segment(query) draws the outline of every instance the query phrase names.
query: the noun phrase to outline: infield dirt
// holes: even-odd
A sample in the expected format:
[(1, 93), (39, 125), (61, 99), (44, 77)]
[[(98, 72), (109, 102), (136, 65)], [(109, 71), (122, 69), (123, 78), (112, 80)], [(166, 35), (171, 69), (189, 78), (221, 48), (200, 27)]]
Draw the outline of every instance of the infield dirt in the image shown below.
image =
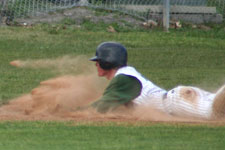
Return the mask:
[[(118, 109), (118, 111), (105, 114), (100, 114), (90, 107), (83, 109), (76, 109), (79, 108), (83, 108), (99, 98), (102, 94), (108, 82), (101, 78), (97, 77), (97, 73), (94, 64), (90, 65), (84, 63), (85, 66), (73, 66), (77, 61), (81, 61), (80, 57), (69, 59), (66, 57), (56, 59), (54, 60), (29, 60), (23, 61), (19, 60), (13, 61), (10, 64), (17, 67), (28, 67), (32, 68), (45, 67), (50, 67), (62, 71), (62, 66), (64, 70), (61, 76), (41, 82), (39, 86), (35, 88), (29, 93), (9, 101), (9, 103), (0, 107), (0, 119), (3, 120), (63, 120), (86, 121), (124, 121), (135, 122), (139, 121), (160, 122), (165, 122), (169, 123), (173, 122), (192, 123), (202, 123), (225, 124), (225, 119), (218, 121), (198, 120), (190, 118), (180, 118), (168, 115), (149, 107), (138, 107), (134, 110), (130, 110), (122, 107)], [(72, 69), (79, 73), (75, 75), (62, 75)], [(69, 66), (66, 70), (65, 66)]]

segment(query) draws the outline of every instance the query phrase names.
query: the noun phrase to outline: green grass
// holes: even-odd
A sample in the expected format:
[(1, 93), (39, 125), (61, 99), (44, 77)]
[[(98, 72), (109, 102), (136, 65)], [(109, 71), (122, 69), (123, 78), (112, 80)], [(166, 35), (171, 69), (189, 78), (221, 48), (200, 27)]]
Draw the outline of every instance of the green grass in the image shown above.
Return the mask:
[[(117, 29), (118, 33), (110, 33), (106, 31), (107, 25), (103, 24), (97, 25), (86, 22), (80, 27), (73, 26), (69, 19), (64, 22), (65, 23), (52, 25), (47, 24), (39, 25), (30, 28), (18, 27), (0, 27), (0, 103), (6, 103), (11, 99), (30, 92), (30, 90), (38, 86), (39, 82), (59, 75), (58, 73), (45, 68), (40, 69), (16, 68), (9, 65), (10, 61), (18, 59), (22, 60), (33, 59), (53, 59), (67, 55), (74, 56), (85, 55), (87, 59), (95, 54), (96, 45), (104, 41), (119, 41), (127, 47), (129, 55), (129, 64), (134, 66), (148, 78), (165, 89), (169, 89), (179, 84), (190, 85), (195, 85), (210, 90), (214, 90), (225, 83), (225, 36), (224, 25), (218, 26), (209, 31), (193, 30), (188, 27), (180, 30), (172, 30), (168, 33), (163, 32), (158, 29), (152, 30), (137, 29), (133, 30), (113, 24)], [(218, 127), (202, 125), (195, 126), (191, 125), (177, 125), (151, 124), (144, 126), (121, 125), (104, 123), (99, 125), (91, 124), (74, 124), (70, 122), (61, 123), (59, 122), (15, 122), (0, 122), (0, 149), (9, 150), (19, 149), (23, 150), (42, 149), (54, 150), (59, 149), (110, 149), (114, 150), (119, 149), (127, 150), (134, 149), (153, 149), (161, 150), (170, 149), (199, 150), (224, 149), (224, 135), (225, 133), (224, 126)]]
[(13, 67), (9, 65), (10, 61), (18, 59), (22, 60), (33, 59), (43, 59), (45, 58), (52, 59), (66, 55), (76, 56), (83, 55), (90, 57), (95, 54), (96, 45), (104, 41), (119, 41), (127, 47), (129, 55), (129, 64), (134, 66), (148, 78), (160, 86), (166, 89), (170, 89), (179, 84), (200, 86), (208, 90), (215, 90), (224, 83), (225, 65), (225, 40), (223, 27), (218, 27), (211, 31), (192, 30), (188, 28), (180, 30), (176, 30), (166, 33), (159, 30), (154, 31), (139, 29), (131, 31), (122, 30), (117, 33), (110, 33), (106, 31), (106, 25), (99, 25), (90, 24), (94, 27), (91, 30), (89, 22), (84, 22), (83, 26), (79, 28), (72, 26), (68, 26), (60, 24), (52, 25), (38, 25), (32, 28), (14, 27), (0, 28), (0, 68), (1, 66), (0, 75), (0, 99), (5, 102), (9, 99), (28, 92), (39, 84), (40, 80), (41, 81), (57, 75), (47, 70), (22, 69)]
[(28, 150), (33, 149), (40, 150), (38, 149), (59, 150), (63, 149), (66, 150), (74, 149), (81, 150), (91, 150), (89, 149), (97, 150), (101, 149), (120, 150), (128, 149), (136, 150), (140, 149), (147, 150), (151, 149), (164, 150), (188, 150), (192, 149), (201, 150), (215, 150), (213, 149), (222, 150), (225, 146), (224, 139), (225, 127), (196, 126), (178, 125), (156, 125), (151, 124), (146, 126), (128, 125), (117, 125), (114, 123), (102, 124), (75, 125), (69, 122), (64, 123), (54, 122), (2, 122), (0, 125), (0, 145), (1, 149), (13, 150), (15, 149)]

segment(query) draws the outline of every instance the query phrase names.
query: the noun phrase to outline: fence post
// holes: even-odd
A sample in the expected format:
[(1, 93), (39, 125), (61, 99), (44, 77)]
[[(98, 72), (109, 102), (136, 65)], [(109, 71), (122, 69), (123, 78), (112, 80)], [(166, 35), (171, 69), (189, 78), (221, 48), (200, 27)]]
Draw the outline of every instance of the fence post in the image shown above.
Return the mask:
[(169, 16), (170, 12), (170, 0), (163, 0), (163, 27), (166, 32), (167, 32), (169, 31), (169, 27), (170, 15)]

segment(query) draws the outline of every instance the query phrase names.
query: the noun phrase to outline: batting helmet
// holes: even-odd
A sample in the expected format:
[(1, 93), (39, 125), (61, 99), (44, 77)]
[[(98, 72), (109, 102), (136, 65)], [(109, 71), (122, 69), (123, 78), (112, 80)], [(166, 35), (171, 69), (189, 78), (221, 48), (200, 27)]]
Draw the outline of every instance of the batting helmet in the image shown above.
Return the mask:
[(125, 47), (122, 44), (114, 42), (103, 42), (97, 47), (96, 54), (93, 58), (89, 59), (92, 61), (98, 61), (101, 68), (106, 70), (110, 70), (110, 69), (122, 67), (127, 65), (127, 51)]

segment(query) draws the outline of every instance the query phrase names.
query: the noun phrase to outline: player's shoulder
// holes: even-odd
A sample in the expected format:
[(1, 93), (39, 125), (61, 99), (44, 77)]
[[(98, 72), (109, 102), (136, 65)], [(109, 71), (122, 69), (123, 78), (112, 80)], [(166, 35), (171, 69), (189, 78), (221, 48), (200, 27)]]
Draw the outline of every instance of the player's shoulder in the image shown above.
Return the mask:
[(124, 74), (120, 74), (116, 76), (115, 76), (112, 81), (112, 83), (117, 83), (124, 84), (136, 81), (136, 80), (139, 81), (137, 78), (131, 75)]

